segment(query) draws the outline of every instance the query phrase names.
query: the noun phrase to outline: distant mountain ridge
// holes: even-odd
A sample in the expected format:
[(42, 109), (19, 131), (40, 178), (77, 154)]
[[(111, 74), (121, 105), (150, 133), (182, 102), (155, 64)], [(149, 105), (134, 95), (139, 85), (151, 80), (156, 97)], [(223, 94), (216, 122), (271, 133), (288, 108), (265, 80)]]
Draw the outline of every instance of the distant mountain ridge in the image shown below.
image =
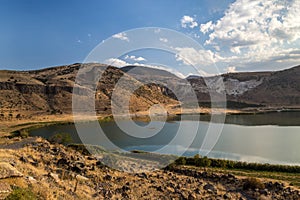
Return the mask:
[[(177, 92), (184, 95), (188, 84), (192, 86), (198, 98), (199, 106), (209, 106), (210, 96), (206, 83), (208, 80), (213, 85), (216, 78), (222, 78), (226, 89), (227, 105), (234, 108), (257, 107), (272, 107), (285, 108), (300, 107), (300, 65), (289, 69), (271, 72), (252, 72), (228, 73), (213, 77), (200, 77), (192, 76), (182, 79), (169, 72), (159, 69), (137, 66), (127, 66), (122, 68), (118, 68), (101, 64), (84, 64), (76, 63), (74, 64), (30, 71), (17, 71), (1, 70), (0, 73), (0, 118), (19, 117), (25, 116), (29, 113), (52, 114), (72, 112), (72, 95), (75, 78), (79, 68), (83, 66), (90, 67), (90, 73), (94, 73), (94, 70), (102, 70), (107, 67), (97, 87), (95, 106), (98, 114), (111, 112), (111, 96), (115, 86), (122, 76), (128, 85), (138, 85), (146, 81), (151, 83), (140, 88), (132, 95), (130, 107), (132, 112), (147, 110), (152, 105), (158, 103), (174, 105), (179, 103), (173, 91), (168, 88), (166, 82), (174, 87)], [(125, 86), (122, 91), (123, 94), (129, 94)], [(122, 95), (120, 94), (118, 98), (122, 103)], [(118, 106), (123, 106), (120, 102)]]
[[(206, 82), (212, 82), (212, 86), (215, 79), (222, 77), (226, 92), (227, 101), (235, 107), (235, 103), (239, 108), (243, 103), (243, 107), (251, 106), (258, 107), (262, 106), (269, 107), (300, 107), (300, 65), (288, 69), (277, 71), (249, 72), (244, 72), (228, 73), (212, 77), (188, 76), (186, 79), (192, 86), (198, 97), (199, 103), (209, 103), (210, 97)], [(145, 67), (136, 66), (139, 72), (134, 74), (136, 79), (146, 79), (149, 71), (153, 74), (154, 69), (152, 69)], [(158, 83), (168, 80), (169, 81), (182, 82), (182, 79), (173, 75), (164, 74), (159, 77), (159, 79), (154, 80)], [(132, 65), (129, 69), (133, 69)], [(180, 84), (177, 89), (180, 89)], [(158, 70), (157, 74), (159, 74)]]

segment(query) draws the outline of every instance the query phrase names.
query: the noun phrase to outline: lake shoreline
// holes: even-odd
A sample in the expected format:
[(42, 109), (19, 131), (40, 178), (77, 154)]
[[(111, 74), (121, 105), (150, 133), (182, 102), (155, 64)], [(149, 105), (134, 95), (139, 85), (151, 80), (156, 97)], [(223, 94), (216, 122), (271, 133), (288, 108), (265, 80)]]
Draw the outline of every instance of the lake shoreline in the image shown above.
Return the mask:
[[(14, 133), (5, 135), (10, 138), (17, 136), (24, 137), (32, 136), (38, 136), (49, 139), (53, 133), (59, 133), (55, 129), (57, 126), (59, 131), (63, 133), (68, 133), (76, 135), (76, 130), (74, 126), (74, 122), (70, 121), (54, 121), (50, 122), (42, 122), (25, 124), (14, 126), (16, 130), (11, 133)], [(225, 154), (220, 154), (220, 150), (215, 149), (217, 151), (212, 153), (209, 157), (213, 158), (228, 159), (226, 160), (239, 161), (252, 162), (265, 163), (285, 165), (298, 165), (291, 162), (277, 162), (277, 160), (273, 158), (269, 161), (265, 158), (269, 157), (255, 157), (255, 154), (245, 154), (245, 152), (240, 154), (232, 153), (227, 155), (226, 150), (222, 149), (225, 151)], [(105, 117), (99, 118), (99, 122), (104, 123), (105, 127), (108, 126), (112, 126), (114, 120), (110, 115)], [(234, 114), (233, 118), (238, 117), (239, 120), (242, 117), (241, 121), (245, 121), (245, 119), (257, 118), (258, 116), (260, 122), (262, 117), (264, 117), (264, 114), (260, 114), (260, 116), (251, 114), (245, 117), (241, 116), (239, 117), (240, 114)], [(182, 120), (180, 116), (175, 116), (177, 117), (167, 120), (167, 124), (177, 124), (171, 122), (175, 122), (181, 119)], [(141, 124), (147, 123), (148, 119), (144, 117), (137, 120)], [(193, 115), (186, 116), (186, 120), (190, 121), (194, 119)], [(137, 150), (152, 151), (150, 146), (142, 150), (138, 146)], [(281, 116), (286, 113), (286, 114), (291, 115), (287, 112), (283, 113), (279, 113), (275, 112), (275, 116)], [(77, 140), (78, 136), (75, 136), (75, 140), (73, 137), (73, 142), (80, 143), (80, 140)], [(195, 155), (190, 153), (193, 151), (190, 151), (184, 156), (192, 156)], [(88, 125), (90, 121), (86, 120), (81, 122)], [(235, 150), (228, 150), (228, 152), (239, 152)], [(202, 121), (203, 117), (200, 121), (204, 122), (205, 125), (209, 121)], [(231, 118), (232, 115), (228, 115), (226, 119)], [(266, 118), (274, 118), (271, 116), (267, 115)], [(128, 147), (129, 151), (135, 146), (131, 146), (133, 147)], [(151, 118), (156, 124), (156, 119)], [(226, 122), (226, 124), (232, 127), (231, 124)], [(112, 131), (116, 129), (113, 128), (108, 128)], [(224, 132), (225, 136), (229, 134), (227, 132)], [(166, 154), (172, 155), (172, 151)], [(300, 112), (295, 114), (299, 117)], [(239, 126), (234, 128), (240, 129), (241, 126)], [(244, 131), (237, 131), (240, 133), (244, 133)], [(230, 132), (230, 136), (231, 138), (233, 133)], [(295, 118), (294, 113), (291, 117)], [(265, 128), (270, 126), (265, 126), (261, 125)], [(248, 141), (253, 141), (248, 138), (247, 142)], [(236, 138), (242, 137), (237, 135)], [(232, 124), (235, 125), (240, 125), (238, 124)], [(248, 126), (250, 124), (246, 125), (243, 126)], [(152, 148), (157, 148), (156, 146)], [(287, 118), (285, 114), (285, 118)], [(260, 131), (256, 131), (257, 133)]]
[[(45, 124), (51, 125), (65, 123), (74, 123), (74, 116), (71, 114), (65, 114), (49, 115), (41, 113), (42, 114), (33, 114), (27, 119), (18, 119), (2, 120), (0, 126), (0, 136), (3, 136), (12, 133), (12, 132)], [(254, 114), (252, 115), (268, 113), (285, 112), (300, 112), (300, 108), (291, 108), (273, 107), (271, 108), (261, 108), (239, 109), (214, 109), (214, 114), (237, 115), (249, 115)], [(207, 108), (199, 108), (198, 110), (192, 109), (185, 109), (184, 111), (172, 109), (167, 109), (168, 113), (168, 117), (171, 117), (185, 115), (208, 115), (208, 116), (212, 114), (211, 109)], [(149, 119), (149, 111), (139, 111), (141, 112), (132, 113), (130, 117), (141, 119)], [(99, 121), (105, 120), (112, 118), (112, 114), (101, 114), (96, 116)], [(95, 120), (95, 116), (87, 116), (82, 119), (82, 121), (88, 121)], [(160, 113), (157, 113), (156, 116), (160, 116)]]
[[(300, 190), (299, 173), (272, 172), (266, 171), (245, 170), (190, 166), (188, 165), (177, 165), (151, 171), (129, 173), (105, 166), (96, 157), (56, 143), (50, 143), (46, 140), (42, 138), (28, 138), (27, 142), (23, 139), (18, 141), (19, 145), (14, 145), (9, 148), (3, 149), (0, 148), (0, 159), (2, 162), (0, 168), (11, 169), (14, 173), (6, 174), (6, 178), (1, 180), (2, 184), (12, 185), (11, 180), (14, 179), (14, 185), (22, 189), (25, 185), (37, 195), (43, 194), (46, 199), (57, 199), (56, 193), (53, 196), (53, 190), (57, 191), (66, 199), (74, 199), (75, 196), (79, 199), (93, 199), (98, 198), (103, 199), (101, 193), (108, 198), (112, 195), (106, 195), (109, 191), (120, 199), (126, 194), (128, 199), (138, 199), (143, 195), (140, 191), (148, 191), (151, 195), (150, 199), (160, 199), (166, 196), (176, 199), (182, 199), (183, 194), (186, 199), (224, 199), (243, 199), (251, 197), (251, 199), (258, 199), (262, 197), (272, 197), (280, 199), (298, 199), (300, 195)], [(104, 186), (99, 194), (99, 186)], [(18, 177), (10, 177), (15, 175), (18, 172)], [(128, 163), (128, 167), (133, 165)]]

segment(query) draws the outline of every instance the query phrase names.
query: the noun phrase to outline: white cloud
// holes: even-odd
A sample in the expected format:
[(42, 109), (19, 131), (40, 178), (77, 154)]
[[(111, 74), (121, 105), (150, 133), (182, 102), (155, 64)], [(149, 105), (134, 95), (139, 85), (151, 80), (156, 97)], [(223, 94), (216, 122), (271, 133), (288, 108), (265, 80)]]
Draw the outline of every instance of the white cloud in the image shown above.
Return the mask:
[(186, 78), (186, 76), (176, 70), (172, 68), (160, 66), (159, 65), (155, 65), (151, 64), (152, 65), (140, 64), (136, 65), (139, 66), (148, 67), (150, 68), (162, 70), (167, 71), (175, 75), (180, 78)]
[(129, 38), (127, 37), (126, 33), (119, 33), (114, 35), (111, 37), (122, 40), (129, 42)]
[(200, 25), (200, 31), (209, 36), (205, 44), (214, 48), (219, 51), (222, 58), (225, 58), (221, 61), (233, 66), (239, 65), (245, 67), (255, 67), (254, 64), (263, 63), (270, 66), (280, 63), (285, 67), (286, 61), (296, 64), (300, 62), (299, 54), (295, 55), (291, 53), (300, 49), (300, 0), (267, 1), (259, 0), (236, 0), (226, 11), (223, 17), (213, 23), (211, 21)]
[(161, 29), (157, 28), (159, 29), (155, 29), (154, 32), (154, 33), (159, 34), (161, 31)]
[(168, 42), (168, 39), (166, 38), (159, 38), (160, 41), (166, 43)]
[(124, 58), (128, 60), (128, 59), (139, 62), (142, 61), (146, 61), (146, 59), (142, 57), (137, 57), (133, 55), (129, 56), (130, 55), (126, 55)]
[(178, 52), (177, 53), (175, 56), (177, 61), (181, 61), (185, 64), (187, 65), (206, 66), (210, 65), (219, 60), (217, 55), (213, 52), (210, 50), (197, 50), (193, 48), (189, 47), (185, 47), (181, 48), (182, 47), (178, 47), (174, 49)]
[(104, 64), (105, 64), (117, 67), (123, 67), (131, 64), (129, 63), (128, 63), (120, 59), (114, 58), (110, 58), (106, 60), (105, 59)]
[(181, 26), (184, 28), (191, 27), (189, 28), (194, 28), (198, 26), (198, 24), (193, 17), (185, 15), (185, 17), (184, 15), (181, 19)]
[(200, 27), (200, 31), (205, 34), (206, 33), (212, 30), (213, 30), (214, 26), (212, 23), (212, 21), (210, 21), (205, 24), (201, 24)]
[(164, 70), (169, 72), (181, 78), (185, 78), (186, 76), (183, 75), (183, 74), (172, 68), (160, 66), (155, 64), (149, 64), (133, 63), (129, 63), (123, 60), (116, 58), (110, 58), (106, 60), (105, 59), (104, 64), (105, 64), (121, 68), (122, 67), (128, 66), (130, 65), (146, 67), (157, 69)]
[(227, 67), (227, 71), (228, 73), (232, 73), (236, 72), (236, 67), (232, 66), (228, 66), (230, 67)]

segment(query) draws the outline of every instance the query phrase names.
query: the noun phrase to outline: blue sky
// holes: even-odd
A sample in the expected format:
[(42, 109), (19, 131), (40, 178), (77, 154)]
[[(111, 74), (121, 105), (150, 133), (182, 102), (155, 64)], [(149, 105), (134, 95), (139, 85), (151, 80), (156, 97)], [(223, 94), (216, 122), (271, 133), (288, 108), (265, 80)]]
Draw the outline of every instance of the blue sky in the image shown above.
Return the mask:
[[(177, 0), (151, 1), (139, 0), (88, 1), (78, 0), (70, 1), (0, 0), (0, 69), (14, 69), (27, 70), (74, 63), (83, 61), (92, 49), (104, 40), (116, 34), (135, 28), (152, 26), (172, 29), (187, 34), (201, 44), (205, 48), (204, 57), (213, 60), (219, 68), (221, 72), (271, 70), (287, 68), (300, 63), (300, 44), (299, 46), (300, 23), (298, 15), (300, 8), (299, 1), (295, 0), (280, 1), (246, 0), (198, 0), (182, 1)], [(146, 60), (147, 53), (138, 55), (131, 54), (118, 59), (127, 63), (131, 61), (143, 63), (142, 57)], [(194, 55), (189, 47), (178, 50), (178, 55), (188, 57)], [(192, 58), (191, 62), (201, 62), (201, 60)]]

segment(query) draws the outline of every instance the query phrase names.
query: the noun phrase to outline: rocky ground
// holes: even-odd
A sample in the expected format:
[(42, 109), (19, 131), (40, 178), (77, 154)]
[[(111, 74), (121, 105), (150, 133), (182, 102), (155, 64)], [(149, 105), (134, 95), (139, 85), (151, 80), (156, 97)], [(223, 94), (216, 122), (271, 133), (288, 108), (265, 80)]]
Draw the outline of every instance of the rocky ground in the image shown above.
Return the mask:
[(252, 179), (245, 177), (238, 177), (229, 173), (208, 172), (200, 168), (180, 167), (174, 167), (167, 170), (158, 170), (153, 172), (141, 173), (126, 173), (111, 169), (103, 165), (93, 156), (83, 154), (69, 147), (57, 144), (51, 144), (47, 141), (41, 138), (29, 138), (25, 139), (15, 138), (13, 139), (7, 139), (7, 144), (0, 145), (0, 199), (8, 195), (16, 188), (28, 188), (35, 194), (38, 199), (300, 199), (300, 191), (297, 189), (277, 181), (258, 179)]

